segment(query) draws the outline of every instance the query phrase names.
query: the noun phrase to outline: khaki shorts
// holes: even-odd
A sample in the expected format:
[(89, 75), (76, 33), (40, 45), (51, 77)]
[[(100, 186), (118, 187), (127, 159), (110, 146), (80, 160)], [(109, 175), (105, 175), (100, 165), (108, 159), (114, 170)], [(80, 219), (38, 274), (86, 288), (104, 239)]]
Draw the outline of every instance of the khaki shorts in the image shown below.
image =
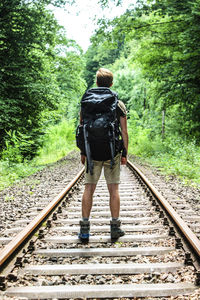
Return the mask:
[(104, 174), (106, 181), (107, 184), (119, 184), (120, 182), (120, 169), (121, 155), (119, 154), (117, 154), (114, 159), (115, 164), (114, 165), (112, 169), (110, 167), (110, 160), (104, 161), (97, 161), (93, 160), (94, 166), (93, 171), (93, 175), (92, 175), (88, 172), (89, 173), (85, 173), (85, 184), (97, 184), (98, 181), (100, 177), (103, 166), (104, 168)]

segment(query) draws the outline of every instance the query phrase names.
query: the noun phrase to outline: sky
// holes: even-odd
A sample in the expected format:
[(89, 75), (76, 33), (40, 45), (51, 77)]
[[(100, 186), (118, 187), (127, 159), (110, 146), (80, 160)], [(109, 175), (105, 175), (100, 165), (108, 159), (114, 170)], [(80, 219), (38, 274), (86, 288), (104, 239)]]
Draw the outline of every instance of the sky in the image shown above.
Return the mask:
[(98, 5), (98, 0), (76, 0), (76, 5), (70, 6), (66, 6), (66, 8), (53, 8), (54, 14), (59, 24), (65, 27), (67, 34), (67, 38), (75, 40), (81, 47), (85, 52), (89, 46), (90, 42), (90, 38), (94, 32), (95, 28), (95, 22), (93, 19), (96, 14), (100, 19), (103, 15), (111, 19), (124, 13), (129, 6), (134, 4), (135, 0), (123, 0), (123, 5), (118, 7), (111, 5), (106, 9), (102, 10), (99, 4)]

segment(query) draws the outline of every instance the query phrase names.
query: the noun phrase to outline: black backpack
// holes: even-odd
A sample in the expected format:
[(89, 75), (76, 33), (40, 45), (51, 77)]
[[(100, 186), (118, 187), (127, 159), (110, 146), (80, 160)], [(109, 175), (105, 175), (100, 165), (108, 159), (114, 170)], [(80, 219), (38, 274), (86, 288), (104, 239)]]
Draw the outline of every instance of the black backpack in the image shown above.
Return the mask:
[(81, 150), (87, 157), (87, 168), (86, 172), (90, 171), (91, 175), (93, 174), (93, 163), (92, 158), (91, 147), (95, 142), (99, 145), (109, 145), (110, 152), (111, 168), (113, 167), (114, 163), (114, 158), (116, 151), (116, 144), (119, 138), (120, 133), (119, 128), (119, 124), (117, 120), (117, 112), (118, 98), (116, 93), (112, 91), (108, 88), (103, 87), (99, 87), (88, 90), (83, 96), (81, 102), (81, 107), (82, 125), (78, 126), (76, 135), (77, 145)]

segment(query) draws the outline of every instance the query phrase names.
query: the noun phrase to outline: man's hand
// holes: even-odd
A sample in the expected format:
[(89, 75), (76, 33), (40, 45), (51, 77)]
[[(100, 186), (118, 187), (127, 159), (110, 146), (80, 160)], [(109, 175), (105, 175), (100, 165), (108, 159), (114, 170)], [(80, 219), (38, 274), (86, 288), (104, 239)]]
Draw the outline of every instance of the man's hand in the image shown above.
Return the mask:
[(121, 157), (121, 165), (126, 165), (127, 163), (127, 157)]
[(85, 155), (81, 155), (81, 163), (84, 164), (85, 164), (86, 156)]

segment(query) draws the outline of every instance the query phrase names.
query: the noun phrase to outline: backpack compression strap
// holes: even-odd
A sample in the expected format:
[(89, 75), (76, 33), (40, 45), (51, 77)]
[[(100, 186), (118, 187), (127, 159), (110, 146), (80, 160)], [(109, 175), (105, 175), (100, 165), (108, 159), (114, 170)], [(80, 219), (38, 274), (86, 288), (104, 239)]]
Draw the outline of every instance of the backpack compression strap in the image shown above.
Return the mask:
[(114, 165), (114, 160), (115, 144), (115, 138), (114, 129), (114, 125), (113, 123), (109, 126), (111, 126), (111, 130), (109, 130), (109, 141), (111, 153), (110, 168), (112, 169)]
[(89, 145), (88, 138), (88, 133), (86, 127), (86, 123), (83, 128), (84, 133), (85, 147), (86, 154), (87, 158), (87, 165), (86, 172), (87, 174), (89, 170), (90, 172), (90, 174), (93, 175), (93, 162), (91, 156), (90, 143)]

